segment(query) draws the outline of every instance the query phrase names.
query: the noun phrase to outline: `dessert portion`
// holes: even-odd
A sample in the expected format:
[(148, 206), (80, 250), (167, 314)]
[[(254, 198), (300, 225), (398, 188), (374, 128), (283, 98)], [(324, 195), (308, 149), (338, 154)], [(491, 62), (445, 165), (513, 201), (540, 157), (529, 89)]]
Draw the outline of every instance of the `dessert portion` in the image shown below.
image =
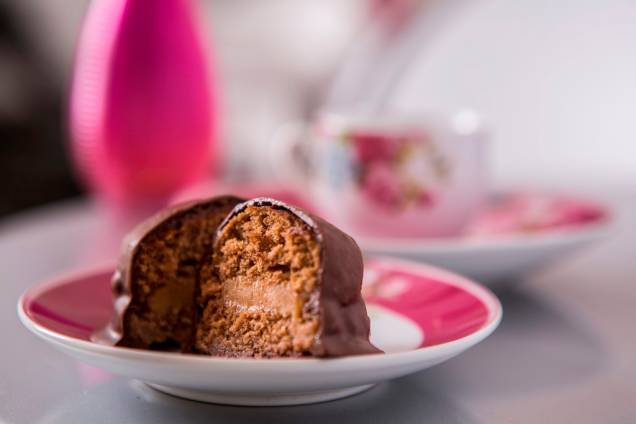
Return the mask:
[(95, 336), (121, 346), (218, 356), (263, 358), (312, 356), (327, 357), (381, 352), (369, 342), (370, 324), (361, 294), (363, 267), (361, 252), (353, 239), (326, 221), (273, 199), (261, 198), (245, 202), (231, 195), (183, 204), (163, 211), (137, 227), (127, 238), (118, 268), (113, 277), (114, 317), (106, 331)]
[(200, 261), (210, 250), (213, 238), (218, 226), (232, 208), (243, 200), (232, 196), (222, 196), (203, 201), (181, 204), (163, 211), (143, 222), (129, 234), (124, 244), (118, 268), (113, 277), (113, 286), (115, 313), (113, 321), (109, 329), (110, 337), (117, 345), (137, 348), (191, 352), (198, 314), (195, 301), (198, 294), (198, 273)]
[(196, 350), (205, 354), (234, 357), (338, 356), (381, 352), (369, 342), (370, 323), (361, 294), (363, 267), (361, 252), (353, 239), (329, 223), (276, 200), (265, 198), (259, 198), (238, 205), (219, 227), (211, 254), (202, 261), (199, 302), (202, 312), (196, 335)]

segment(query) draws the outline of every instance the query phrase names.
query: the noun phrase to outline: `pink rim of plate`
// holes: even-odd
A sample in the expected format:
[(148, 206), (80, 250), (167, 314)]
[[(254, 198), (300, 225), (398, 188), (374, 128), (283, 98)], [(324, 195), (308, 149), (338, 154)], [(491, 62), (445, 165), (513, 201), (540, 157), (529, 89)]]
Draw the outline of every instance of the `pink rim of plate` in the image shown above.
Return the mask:
[[(373, 258), (365, 263), (365, 286), (363, 290), (367, 304), (380, 306), (407, 318), (419, 327), (425, 336), (420, 348), (443, 348), (446, 344), (473, 337), (482, 339), (492, 332), (501, 320), (502, 308), (497, 298), (487, 289), (461, 276), (433, 267), (400, 260)], [(58, 341), (67, 341), (104, 351), (113, 350), (134, 352), (138, 350), (97, 344), (91, 340), (92, 334), (105, 326), (111, 317), (112, 307), (110, 280), (113, 268), (101, 266), (82, 272), (76, 272), (38, 285), (26, 291), (18, 301), (18, 312), (23, 322), (37, 332)], [(180, 355), (192, 359), (214, 359), (195, 355)], [(166, 355), (168, 353), (142, 351), (146, 354)], [(405, 355), (411, 351), (390, 354)], [(235, 361), (254, 361), (242, 359), (231, 359)], [(221, 360), (228, 358), (213, 358)]]

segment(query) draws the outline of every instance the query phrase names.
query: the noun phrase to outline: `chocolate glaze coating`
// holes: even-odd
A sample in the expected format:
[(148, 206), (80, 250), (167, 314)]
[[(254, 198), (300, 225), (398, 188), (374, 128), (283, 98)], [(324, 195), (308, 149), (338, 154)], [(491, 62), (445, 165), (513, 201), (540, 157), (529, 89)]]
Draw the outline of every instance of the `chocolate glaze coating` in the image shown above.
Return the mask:
[(222, 222), (216, 232), (215, 245), (229, 221), (248, 207), (253, 206), (269, 206), (289, 212), (306, 224), (314, 234), (320, 248), (321, 256), (317, 279), (316, 295), (311, 297), (309, 307), (313, 310), (318, 310), (321, 324), (311, 351), (313, 356), (330, 357), (383, 352), (369, 342), (370, 324), (365, 305), (361, 295), (361, 289), (363, 273), (363, 261), (360, 249), (352, 238), (322, 218), (307, 213), (297, 208), (271, 198), (256, 198), (237, 205)]
[(245, 200), (231, 195), (226, 195), (203, 200), (197, 200), (178, 204), (163, 210), (142, 222), (129, 233), (124, 240), (119, 259), (117, 268), (112, 278), (112, 289), (114, 300), (114, 312), (110, 324), (103, 330), (93, 336), (98, 341), (110, 344), (125, 344), (126, 336), (124, 322), (127, 310), (132, 301), (131, 273), (136, 253), (142, 242), (162, 224), (170, 220), (177, 219), (197, 207), (208, 208), (229, 208)]

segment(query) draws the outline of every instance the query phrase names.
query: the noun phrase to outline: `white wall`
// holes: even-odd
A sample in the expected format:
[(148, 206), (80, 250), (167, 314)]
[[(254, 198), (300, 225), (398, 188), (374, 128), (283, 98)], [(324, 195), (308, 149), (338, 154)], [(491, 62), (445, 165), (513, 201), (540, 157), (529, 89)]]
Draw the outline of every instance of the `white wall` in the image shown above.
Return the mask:
[(470, 106), (483, 113), (491, 122), (495, 131), (493, 158), (495, 179), (499, 184), (590, 185), (596, 186), (613, 185), (636, 187), (636, 2), (620, 0), (482, 0), (464, 8), (425, 49), (396, 98), (396, 107), (422, 107), (449, 110), (463, 106)]

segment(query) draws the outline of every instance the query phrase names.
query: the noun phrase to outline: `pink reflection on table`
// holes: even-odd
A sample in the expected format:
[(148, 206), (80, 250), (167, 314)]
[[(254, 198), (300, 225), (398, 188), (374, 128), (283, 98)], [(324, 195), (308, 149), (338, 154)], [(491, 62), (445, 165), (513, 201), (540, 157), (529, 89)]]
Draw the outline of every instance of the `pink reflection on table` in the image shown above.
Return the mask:
[(77, 369), (80, 376), (81, 381), (88, 386), (92, 386), (100, 384), (112, 379), (112, 374), (98, 368), (93, 367), (82, 363), (77, 363)]

